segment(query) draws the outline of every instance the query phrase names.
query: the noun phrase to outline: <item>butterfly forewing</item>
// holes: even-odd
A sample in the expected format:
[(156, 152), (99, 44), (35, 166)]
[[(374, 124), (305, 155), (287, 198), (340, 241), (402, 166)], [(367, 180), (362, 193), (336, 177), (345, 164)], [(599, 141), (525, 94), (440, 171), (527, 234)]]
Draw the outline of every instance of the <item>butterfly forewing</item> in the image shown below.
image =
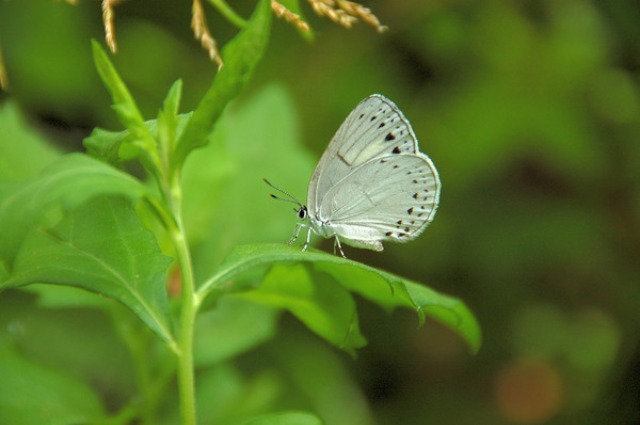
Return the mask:
[(413, 239), (419, 235), (433, 219), (439, 201), (440, 183), (437, 172), (429, 158), (422, 154), (391, 155), (373, 159), (359, 166), (344, 179), (327, 192), (320, 207), (320, 219), (329, 220), (339, 236), (347, 240), (358, 241), (391, 240), (403, 242)]
[(309, 211), (313, 214), (324, 201), (324, 196), (343, 179), (359, 166), (375, 158), (391, 155), (412, 154), (418, 154), (417, 140), (407, 120), (394, 103), (380, 95), (372, 95), (361, 102), (349, 115), (340, 127), (324, 153), (311, 179), (308, 192), (308, 203)]
[(440, 194), (440, 182), (438, 174), (429, 157), (419, 151), (417, 139), (408, 121), (394, 103), (380, 95), (372, 95), (361, 102), (349, 115), (340, 127), (319, 162), (309, 184), (308, 198), (309, 230), (326, 237), (335, 236), (339, 250), (341, 240), (355, 246), (379, 251), (383, 249), (381, 242), (386, 240), (402, 242), (411, 240), (418, 236), (433, 219), (438, 206)]

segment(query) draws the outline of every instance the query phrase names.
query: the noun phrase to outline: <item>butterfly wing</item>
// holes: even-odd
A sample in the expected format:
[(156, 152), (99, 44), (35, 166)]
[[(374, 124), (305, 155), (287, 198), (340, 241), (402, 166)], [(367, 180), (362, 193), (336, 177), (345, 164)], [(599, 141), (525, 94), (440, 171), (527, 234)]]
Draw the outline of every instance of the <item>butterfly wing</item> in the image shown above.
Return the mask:
[(435, 166), (427, 156), (419, 152), (415, 154), (392, 154), (372, 159), (358, 166), (342, 179), (326, 193), (320, 206), (319, 215), (321, 220), (327, 220), (339, 238), (354, 246), (382, 251), (381, 241), (387, 240), (399, 242), (406, 242), (419, 236), (433, 219), (438, 205), (441, 185)]
[(356, 168), (375, 158), (392, 155), (405, 154), (419, 154), (417, 140), (408, 121), (394, 103), (382, 95), (377, 94), (368, 97), (358, 104), (341, 125), (320, 160), (310, 181), (308, 192), (307, 206), (311, 215), (317, 217), (319, 213), (319, 206), (323, 204), (328, 193), (334, 188)]

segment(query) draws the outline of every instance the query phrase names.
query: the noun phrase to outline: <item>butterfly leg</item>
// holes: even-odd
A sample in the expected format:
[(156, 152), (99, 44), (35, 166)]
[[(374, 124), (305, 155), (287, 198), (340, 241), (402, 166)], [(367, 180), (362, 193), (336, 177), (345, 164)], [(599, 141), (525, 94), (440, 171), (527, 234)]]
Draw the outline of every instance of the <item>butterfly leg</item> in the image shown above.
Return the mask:
[(303, 246), (302, 251), (304, 252), (307, 248), (310, 242), (310, 239), (312, 230), (311, 226), (309, 226), (307, 225), (307, 234), (306, 240)]
[(347, 258), (342, 249), (338, 236), (336, 234), (334, 242), (334, 255), (336, 255), (336, 247), (337, 247), (340, 253), (343, 258)]
[(308, 227), (303, 223), (296, 223), (293, 234), (288, 242), (288, 245), (292, 245), (297, 239), (301, 230), (304, 227)]

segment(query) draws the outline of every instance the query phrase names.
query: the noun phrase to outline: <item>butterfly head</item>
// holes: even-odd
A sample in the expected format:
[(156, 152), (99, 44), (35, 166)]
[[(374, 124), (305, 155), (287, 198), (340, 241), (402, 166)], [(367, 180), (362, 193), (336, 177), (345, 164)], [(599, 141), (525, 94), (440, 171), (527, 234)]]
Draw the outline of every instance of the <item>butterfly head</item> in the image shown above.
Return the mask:
[(296, 210), (294, 209), (297, 213), (298, 217), (302, 220), (306, 219), (308, 215), (308, 211), (306, 206), (305, 205), (301, 205), (299, 209)]
[(275, 186), (269, 181), (263, 178), (266, 184), (267, 184), (274, 189), (286, 196), (285, 198), (273, 194), (269, 195), (273, 198), (279, 200), (296, 204), (298, 206), (294, 210), (299, 218), (302, 220), (306, 219), (308, 216), (308, 211), (307, 207), (300, 202), (294, 197), (287, 192)]

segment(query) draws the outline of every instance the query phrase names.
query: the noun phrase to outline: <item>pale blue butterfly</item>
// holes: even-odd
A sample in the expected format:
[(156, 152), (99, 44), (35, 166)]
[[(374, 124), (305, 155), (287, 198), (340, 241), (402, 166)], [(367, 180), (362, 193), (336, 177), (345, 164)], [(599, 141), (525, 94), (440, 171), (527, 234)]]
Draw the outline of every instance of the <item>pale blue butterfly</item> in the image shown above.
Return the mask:
[(335, 237), (334, 247), (344, 256), (341, 241), (355, 247), (383, 251), (382, 241), (406, 242), (414, 239), (421, 234), (433, 219), (439, 203), (441, 184), (438, 173), (431, 159), (419, 150), (418, 141), (409, 122), (394, 103), (382, 95), (374, 94), (361, 101), (341, 125), (322, 156), (310, 180), (306, 206), (284, 191), (265, 181), (289, 198), (271, 197), (298, 204), (296, 211), (302, 221), (297, 224), (289, 244), (294, 242), (303, 228), (307, 230), (303, 251), (307, 248), (312, 232), (327, 238)]

